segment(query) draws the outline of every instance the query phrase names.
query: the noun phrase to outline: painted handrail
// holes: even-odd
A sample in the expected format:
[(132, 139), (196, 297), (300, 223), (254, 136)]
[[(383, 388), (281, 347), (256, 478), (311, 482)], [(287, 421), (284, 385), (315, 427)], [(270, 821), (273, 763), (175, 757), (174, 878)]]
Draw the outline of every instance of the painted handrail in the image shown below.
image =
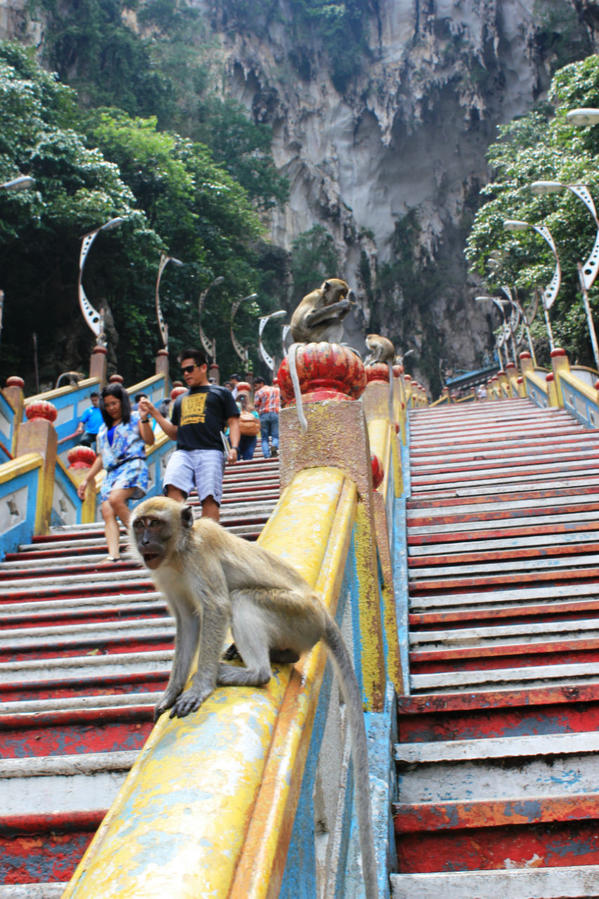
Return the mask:
[(28, 453), (0, 465), (0, 557), (16, 549), (20, 543), (30, 542), (33, 535), (38, 530), (42, 516), (42, 509), (44, 492), (42, 488), (43, 468), (44, 459), (39, 453)]
[[(63, 897), (133, 897), (234, 896), (255, 897), (278, 896), (309, 741), (325, 664), (326, 649), (319, 645), (294, 667), (280, 666), (266, 688), (218, 688), (197, 713), (183, 720), (163, 717), (155, 727), (106, 818), (79, 865)], [(287, 488), (260, 539), (261, 544), (289, 562), (316, 588), (334, 613), (343, 581), (357, 512), (357, 486), (338, 469), (322, 468), (302, 470)], [(385, 895), (385, 866), (381, 860), (381, 895)]]

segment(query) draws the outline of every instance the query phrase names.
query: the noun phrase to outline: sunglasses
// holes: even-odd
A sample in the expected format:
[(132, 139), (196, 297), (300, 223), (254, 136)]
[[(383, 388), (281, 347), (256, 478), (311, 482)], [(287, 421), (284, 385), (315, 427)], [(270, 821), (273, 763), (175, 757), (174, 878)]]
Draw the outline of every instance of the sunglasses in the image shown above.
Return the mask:
[(192, 364), (194, 365), (183, 366), (181, 370), (183, 374), (188, 373), (190, 373), (197, 367), (196, 364)]

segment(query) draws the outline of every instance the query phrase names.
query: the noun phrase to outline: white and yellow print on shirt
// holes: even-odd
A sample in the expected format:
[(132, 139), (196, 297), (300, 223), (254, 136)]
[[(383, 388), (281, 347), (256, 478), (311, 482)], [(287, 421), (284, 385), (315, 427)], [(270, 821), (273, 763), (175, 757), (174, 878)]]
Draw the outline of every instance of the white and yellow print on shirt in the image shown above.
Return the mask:
[(204, 423), (205, 419), (205, 411), (207, 396), (207, 391), (202, 393), (194, 394), (184, 397), (182, 401), (180, 426), (200, 423)]

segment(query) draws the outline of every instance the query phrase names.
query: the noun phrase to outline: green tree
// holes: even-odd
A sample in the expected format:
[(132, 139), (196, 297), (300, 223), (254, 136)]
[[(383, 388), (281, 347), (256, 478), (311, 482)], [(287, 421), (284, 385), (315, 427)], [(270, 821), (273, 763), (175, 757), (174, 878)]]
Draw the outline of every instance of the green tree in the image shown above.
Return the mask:
[(325, 277), (342, 277), (337, 273), (338, 257), (332, 236), (323, 225), (317, 225), (308, 231), (304, 232), (297, 237), (292, 246), (291, 269), (293, 281), (293, 294), (294, 306), (307, 293), (320, 283)]
[[(550, 313), (556, 342), (568, 351), (572, 359), (588, 364), (593, 362), (584, 320), (576, 264), (587, 259), (594, 242), (597, 227), (581, 202), (569, 191), (537, 197), (530, 189), (531, 182), (539, 180), (557, 181), (567, 184), (586, 184), (595, 198), (599, 201), (599, 176), (597, 165), (599, 150), (599, 127), (577, 128), (565, 116), (573, 107), (599, 107), (599, 57), (593, 56), (560, 69), (553, 78), (550, 95), (551, 102), (500, 128), (500, 139), (489, 149), (488, 158), (494, 178), (482, 191), (486, 201), (477, 214), (468, 241), (466, 254), (473, 271), (486, 281), (489, 290), (496, 291), (504, 284), (515, 286), (524, 300), (531, 303), (536, 290), (549, 285), (555, 265), (550, 248), (532, 229), (515, 233), (504, 230), (503, 223), (505, 219), (519, 219), (538, 226), (543, 223), (549, 228), (557, 247), (563, 271), (561, 292)], [(548, 345), (540, 311), (533, 327), (539, 341), (542, 357), (546, 362)], [(599, 289), (593, 287), (590, 298), (593, 309), (599, 311)]]
[[(117, 329), (123, 327), (128, 308), (145, 309), (145, 280), (163, 244), (136, 206), (134, 195), (120, 177), (117, 166), (106, 160), (98, 149), (89, 149), (83, 135), (72, 127), (77, 119), (74, 93), (37, 65), (31, 53), (16, 45), (0, 43), (0, 178), (3, 182), (21, 173), (35, 177), (35, 188), (17, 195), (0, 190), (0, 268), (5, 299), (1, 376), (32, 371), (32, 332), (37, 334), (41, 381), (53, 381), (61, 370), (82, 366), (94, 340), (79, 314), (77, 296), (78, 258), (82, 235), (118, 215), (127, 220), (118, 233), (103, 234), (94, 248), (86, 278), (87, 291), (96, 306), (101, 300), (112, 308)], [(138, 347), (132, 346), (131, 368), (146, 361)], [(149, 340), (146, 324), (139, 343)]]

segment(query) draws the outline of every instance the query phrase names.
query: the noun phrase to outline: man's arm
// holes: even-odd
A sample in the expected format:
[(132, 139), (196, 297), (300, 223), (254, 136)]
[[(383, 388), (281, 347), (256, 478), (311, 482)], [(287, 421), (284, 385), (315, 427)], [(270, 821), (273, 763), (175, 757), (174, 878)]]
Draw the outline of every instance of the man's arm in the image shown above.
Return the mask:
[(226, 421), (229, 428), (229, 438), (232, 449), (228, 457), (228, 462), (234, 462), (238, 460), (239, 456), (239, 451), (232, 448), (238, 448), (240, 440), (240, 436), (239, 416), (233, 416)]
[(149, 399), (143, 398), (139, 401), (138, 409), (141, 419), (145, 419), (150, 415), (154, 418), (165, 434), (171, 439), (177, 439), (178, 426), (162, 415)]

